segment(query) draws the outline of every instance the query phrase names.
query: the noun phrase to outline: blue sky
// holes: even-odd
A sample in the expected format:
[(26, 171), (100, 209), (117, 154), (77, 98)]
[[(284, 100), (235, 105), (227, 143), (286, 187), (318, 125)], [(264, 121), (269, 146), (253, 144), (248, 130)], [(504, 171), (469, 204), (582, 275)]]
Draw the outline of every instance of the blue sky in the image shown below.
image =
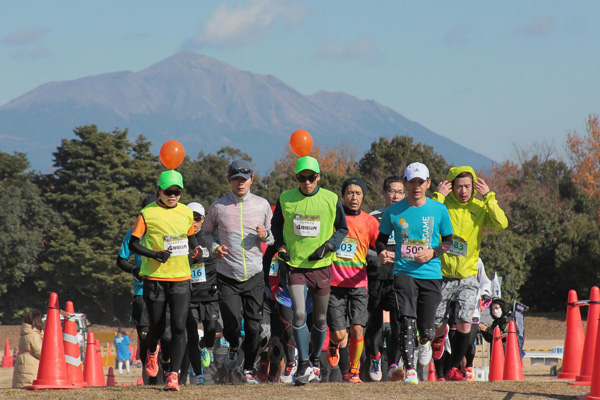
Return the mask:
[(375, 100), (440, 134), (498, 161), (515, 158), (514, 146), (527, 149), (545, 142), (554, 145), (559, 153), (564, 149), (567, 131), (574, 130), (584, 133), (587, 115), (600, 112), (599, 2), (594, 0), (566, 1), (509, 1), (501, 2), (469, 1), (291, 1), (287, 0), (193, 1), (32, 1), (21, 2), (3, 1), (0, 25), (0, 106), (42, 84), (125, 70), (139, 71), (181, 50), (194, 50), (256, 74), (273, 74), (305, 95), (321, 90), (346, 92), (359, 98)]

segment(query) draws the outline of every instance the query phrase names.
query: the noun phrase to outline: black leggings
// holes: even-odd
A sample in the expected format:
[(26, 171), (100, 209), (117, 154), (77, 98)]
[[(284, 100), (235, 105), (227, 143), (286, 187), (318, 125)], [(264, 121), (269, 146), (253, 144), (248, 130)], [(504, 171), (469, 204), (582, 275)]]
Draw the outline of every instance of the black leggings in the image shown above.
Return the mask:
[(186, 321), (189, 308), (190, 298), (190, 280), (175, 282), (144, 280), (144, 301), (147, 308), (150, 326), (147, 336), (148, 351), (152, 353), (156, 352), (158, 344), (166, 328), (166, 309), (168, 304), (170, 311), (171, 342), (170, 347), (172, 372), (178, 373), (186, 350)]
[[(383, 307), (378, 307), (377, 309), (369, 313), (369, 318), (365, 333), (365, 346), (370, 356), (374, 357), (379, 353), (383, 343), (382, 327), (383, 327)], [(400, 358), (400, 353), (398, 341), (400, 328), (396, 310), (390, 310), (390, 322), (391, 334), (387, 344), (387, 352), (388, 364), (397, 364)]]
[(187, 335), (187, 354), (195, 374), (199, 376), (202, 372), (202, 365), (200, 347), (207, 347), (212, 349), (214, 345), (216, 334), (217, 320), (205, 320), (201, 321), (203, 326), (204, 335), (201, 341), (199, 340), (198, 329), (198, 322), (192, 315), (192, 313), (188, 313), (186, 325)]

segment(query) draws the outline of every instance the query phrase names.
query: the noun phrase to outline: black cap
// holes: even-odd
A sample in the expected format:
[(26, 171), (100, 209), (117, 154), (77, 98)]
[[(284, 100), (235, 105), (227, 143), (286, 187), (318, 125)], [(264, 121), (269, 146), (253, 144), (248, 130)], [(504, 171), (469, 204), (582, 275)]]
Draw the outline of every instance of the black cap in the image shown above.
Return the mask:
[(245, 160), (234, 160), (230, 165), (228, 171), (228, 178), (231, 179), (240, 176), (247, 180), (252, 176), (253, 172), (252, 168), (249, 162)]
[(346, 188), (350, 185), (355, 185), (360, 186), (363, 192), (363, 196), (366, 195), (366, 184), (361, 178), (355, 177), (351, 177), (344, 181), (342, 185), (342, 195), (344, 195)]

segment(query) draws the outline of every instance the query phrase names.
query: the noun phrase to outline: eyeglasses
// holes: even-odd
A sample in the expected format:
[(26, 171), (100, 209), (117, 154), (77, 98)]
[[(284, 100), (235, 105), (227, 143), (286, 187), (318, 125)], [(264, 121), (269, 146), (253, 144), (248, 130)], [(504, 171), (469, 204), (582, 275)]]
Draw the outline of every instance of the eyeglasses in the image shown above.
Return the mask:
[(178, 190), (163, 190), (163, 193), (167, 196), (179, 196), (182, 194), (182, 190), (180, 189), (176, 189)]
[(387, 192), (386, 193), (390, 195), (394, 195), (396, 194), (401, 195), (405, 193), (405, 191), (403, 190), (399, 190), (389, 189), (385, 191)]
[(198, 222), (202, 220), (205, 217), (201, 215), (195, 215), (194, 217), (194, 221)]
[(300, 183), (304, 183), (308, 180), (311, 184), (312, 183), (317, 179), (318, 175), (319, 174), (313, 174), (309, 176), (297, 175), (296, 174), (296, 178)]
[(232, 175), (241, 174), (253, 174), (253, 170), (249, 168), (237, 168), (228, 171), (228, 176), (231, 177)]

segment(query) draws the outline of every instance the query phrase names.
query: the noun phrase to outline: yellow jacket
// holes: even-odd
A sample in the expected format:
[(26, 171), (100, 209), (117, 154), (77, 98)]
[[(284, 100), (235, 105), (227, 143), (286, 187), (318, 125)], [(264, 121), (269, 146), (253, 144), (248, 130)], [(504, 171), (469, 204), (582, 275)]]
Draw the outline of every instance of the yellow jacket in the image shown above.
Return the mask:
[[(476, 191), (473, 187), (473, 194), (470, 200), (465, 203), (461, 203), (452, 192), (446, 197), (438, 192), (434, 192), (432, 199), (445, 204), (448, 209), (455, 235), (465, 240), (467, 244), (467, 253), (465, 257), (447, 253), (441, 256), (442, 266), (442, 274), (444, 278), (466, 278), (477, 274), (477, 267), (484, 227), (499, 230), (505, 229), (508, 225), (508, 221), (504, 212), (499, 206), (494, 192), (487, 193), (482, 200), (475, 198)], [(473, 177), (473, 181), (477, 182), (477, 177), (473, 169), (468, 166), (450, 168), (447, 179), (451, 183), (461, 172), (469, 172)]]

